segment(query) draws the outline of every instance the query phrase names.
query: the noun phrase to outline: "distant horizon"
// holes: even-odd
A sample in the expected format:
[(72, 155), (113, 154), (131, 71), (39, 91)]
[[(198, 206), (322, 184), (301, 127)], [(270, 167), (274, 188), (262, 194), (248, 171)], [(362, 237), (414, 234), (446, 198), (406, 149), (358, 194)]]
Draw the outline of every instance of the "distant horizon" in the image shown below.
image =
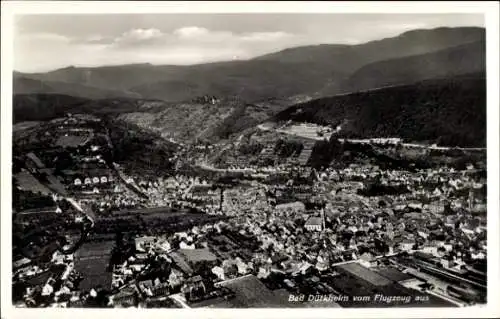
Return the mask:
[(171, 15), (165, 20), (165, 14), (148, 14), (126, 15), (115, 14), (97, 15), (47, 15), (25, 15), (17, 17), (14, 35), (14, 71), (21, 73), (45, 73), (69, 67), (88, 68), (141, 64), (183, 66), (236, 61), (243, 61), (293, 48), (326, 45), (358, 45), (387, 38), (393, 38), (410, 31), (450, 28), (484, 28), (484, 16), (476, 14), (281, 14), (209, 14)]
[(14, 73), (30, 74), (43, 73), (48, 73), (64, 69), (75, 68), (93, 68), (114, 67), (140, 65), (162, 66), (183, 67), (229, 62), (248, 61), (256, 58), (277, 53), (287, 50), (301, 48), (305, 47), (328, 46), (340, 45), (347, 46), (363, 45), (372, 42), (397, 37), (409, 32), (418, 31), (428, 31), (440, 29), (467, 28), (474, 28), (485, 29), (484, 27), (476, 26), (462, 26), (452, 27), (442, 26), (440, 27), (422, 29), (415, 29), (406, 31), (394, 36), (376, 39), (365, 42), (353, 44), (339, 43), (322, 43), (310, 45), (294, 46), (263, 54), (245, 59), (231, 60), (224, 60), (187, 64), (157, 64), (149, 62), (141, 62), (122, 64), (114, 64), (92, 65), (69, 65), (45, 71), (29, 72), (25, 72), (17, 70), (13, 70)]
[(414, 29), (406, 31), (394, 36), (371, 40), (365, 42), (353, 44), (343, 43), (323, 43), (308, 45), (302, 45), (289, 47), (267, 53), (262, 54), (244, 59), (222, 60), (198, 63), (184, 64), (159, 64), (148, 62), (140, 62), (121, 64), (86, 65), (70, 65), (64, 66), (54, 69), (50, 69), (46, 71), (26, 72), (17, 70), (13, 70), (14, 73), (30, 74), (43, 73), (48, 73), (64, 69), (75, 68), (94, 68), (113, 67), (141, 65), (162, 66), (185, 67), (201, 65), (220, 63), (230, 62), (247, 61), (258, 58), (263, 56), (275, 54), (287, 50), (307, 47), (328, 46), (340, 45), (338, 46), (350, 46), (363, 45), (372, 42), (397, 37), (409, 32), (418, 31), (428, 31), (440, 29), (467, 28), (487, 29), (485, 27), (468, 25), (461, 26), (451, 27), (445, 26), (430, 28)]

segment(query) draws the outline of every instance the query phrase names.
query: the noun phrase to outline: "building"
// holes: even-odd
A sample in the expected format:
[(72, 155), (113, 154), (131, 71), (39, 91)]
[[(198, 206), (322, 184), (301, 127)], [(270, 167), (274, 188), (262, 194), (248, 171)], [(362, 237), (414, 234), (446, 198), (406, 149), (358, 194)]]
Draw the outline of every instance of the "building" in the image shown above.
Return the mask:
[(307, 230), (312, 231), (322, 231), (323, 227), (323, 221), (321, 217), (310, 217), (306, 222), (304, 226)]
[(421, 249), (423, 252), (434, 256), (438, 256), (438, 247), (437, 245), (425, 244)]
[(342, 274), (345, 274), (353, 277), (358, 278), (376, 287), (386, 286), (391, 285), (393, 281), (374, 271), (366, 268), (357, 263), (348, 263), (334, 268)]
[(211, 268), (217, 263), (217, 257), (208, 249), (205, 248), (201, 249), (180, 249), (170, 254), (170, 256), (175, 264), (185, 273), (189, 275), (193, 274), (197, 269), (205, 264)]
[(429, 233), (427, 231), (423, 230), (418, 230), (417, 233), (419, 236), (425, 239), (427, 239), (429, 237)]
[(462, 227), (461, 230), (463, 233), (469, 236), (473, 236), (475, 232), (475, 230), (468, 226), (464, 227)]
[(171, 287), (169, 282), (160, 283), (156, 282), (155, 281), (153, 288), (152, 287), (152, 292), (154, 296), (164, 296), (169, 294), (170, 292)]
[(107, 169), (97, 168), (92, 169), (72, 170), (64, 170), (63, 172), (66, 183), (76, 188), (82, 188), (100, 186), (100, 187), (105, 186), (112, 186), (115, 179), (111, 171)]
[(276, 205), (275, 209), (279, 212), (287, 212), (285, 211), (292, 212), (297, 212), (295, 213), (304, 212), (305, 210), (305, 206), (303, 202), (297, 201), (298, 202), (293, 202), (282, 204)]
[(267, 160), (274, 159), (274, 146), (272, 145), (267, 145), (261, 150), (259, 158), (261, 160)]
[(71, 135), (65, 134), (67, 135), (60, 136), (58, 140), (57, 140), (55, 144), (60, 147), (65, 148), (77, 148), (81, 146), (84, 146), (90, 139), (88, 135)]
[(441, 265), (445, 268), (450, 268), (454, 266), (455, 264), (453, 260), (449, 258), (441, 258), (440, 261)]
[(195, 276), (188, 279), (187, 279), (185, 284), (181, 291), (184, 292), (186, 299), (190, 301), (193, 301), (200, 297), (204, 296), (207, 292), (207, 290), (201, 276)]
[(145, 252), (149, 250), (153, 245), (156, 241), (156, 238), (152, 236), (142, 236), (144, 237), (139, 237), (135, 238), (135, 247), (136, 251), (141, 252)]
[(298, 157), (298, 161), (301, 166), (305, 166), (307, 164), (312, 153), (312, 151), (316, 141), (312, 141), (306, 140), (308, 141), (303, 142), (303, 148), (301, 152)]
[(36, 194), (38, 193), (41, 194), (48, 195), (52, 193), (51, 190), (44, 185), (39, 182), (31, 173), (23, 169), (22, 171), (14, 175), (14, 177), (17, 182), (17, 189), (25, 191), (30, 191)]
[(367, 253), (364, 253), (359, 257), (358, 262), (363, 266), (368, 268), (375, 267), (377, 266), (377, 262), (375, 257), (376, 256), (369, 252), (365, 252)]
[(404, 251), (408, 251), (412, 250), (416, 242), (413, 240), (409, 239), (405, 239), (399, 244), (399, 248)]
[(26, 155), (26, 156), (28, 159), (28, 161), (26, 161), (26, 164), (30, 170), (38, 169), (42, 169), (46, 167), (45, 166), (41, 160), (32, 152), (31, 152)]
[(30, 264), (31, 262), (31, 260), (25, 257), (22, 258), (14, 261), (13, 262), (13, 268), (14, 270), (20, 268), (24, 267), (25, 266)]
[(114, 306), (123, 307), (133, 307), (135, 304), (137, 300), (137, 289), (132, 285), (122, 289), (116, 294), (112, 296), (112, 302)]
[(414, 278), (414, 277), (406, 273), (404, 273), (396, 269), (391, 267), (387, 267), (387, 268), (378, 269), (377, 272), (378, 273), (383, 276), (394, 282), (398, 282), (398, 283), (403, 285), (410, 284), (416, 282), (420, 281), (419, 280)]

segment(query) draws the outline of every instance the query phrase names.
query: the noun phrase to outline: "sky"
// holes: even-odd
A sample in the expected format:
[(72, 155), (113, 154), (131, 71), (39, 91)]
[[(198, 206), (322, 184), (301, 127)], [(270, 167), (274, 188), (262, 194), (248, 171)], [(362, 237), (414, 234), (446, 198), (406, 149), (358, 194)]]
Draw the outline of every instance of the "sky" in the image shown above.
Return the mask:
[(445, 26), (484, 26), (484, 17), (480, 14), (280, 14), (260, 14), (242, 13), (238, 14), (43, 14), (16, 16), (14, 28), (14, 69), (23, 72), (43, 72), (69, 66), (96, 66), (141, 63), (182, 65), (252, 58), (261, 55), (297, 46), (322, 44), (357, 44), (394, 36), (413, 29), (426, 29)]

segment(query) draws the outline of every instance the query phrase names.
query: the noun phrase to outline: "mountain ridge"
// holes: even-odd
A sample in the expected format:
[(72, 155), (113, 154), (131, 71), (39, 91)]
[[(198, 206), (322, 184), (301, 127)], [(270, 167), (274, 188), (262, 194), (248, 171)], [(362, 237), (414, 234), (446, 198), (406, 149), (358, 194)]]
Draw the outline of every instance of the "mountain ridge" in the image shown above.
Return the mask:
[(71, 65), (44, 72), (24, 72), (16, 70), (12, 72), (26, 75), (43, 74), (65, 69), (74, 69), (78, 68), (87, 69), (110, 68), (118, 67), (137, 66), (168, 67), (176, 66), (181, 67), (199, 66), (222, 63), (233, 62), (238, 62), (259, 59), (269, 56), (281, 53), (282, 52), (289, 51), (297, 49), (315, 47), (334, 47), (336, 46), (341, 47), (360, 46), (368, 44), (375, 43), (396, 38), (403, 37), (424, 32), (432, 32), (447, 31), (456, 29), (470, 31), (474, 30), (484, 34), (486, 28), (475, 26), (461, 26), (459, 27), (447, 27), (425, 28), (416, 29), (403, 32), (398, 35), (372, 40), (357, 44), (338, 44), (324, 43), (308, 45), (294, 46), (248, 59), (233, 61), (227, 61), (227, 60), (212, 62), (198, 63), (185, 65), (165, 64), (156, 64), (148, 62), (138, 63), (131, 63), (115, 65), (86, 66), (78, 67)]
[(415, 55), (380, 61), (365, 65), (353, 73), (346, 82), (343, 89), (347, 91), (365, 89), (396, 84), (404, 84), (429, 79), (436, 78), (481, 72), (486, 69), (486, 43), (483, 41), (477, 41), (423, 54)]
[[(420, 54), (424, 54), (472, 42), (483, 41), (485, 37), (485, 28), (473, 27), (441, 28), (409, 31), (397, 36), (355, 45), (345, 45), (329, 44), (291, 48), (247, 60), (218, 62), (190, 65), (154, 65), (147, 63), (87, 68), (68, 67), (45, 73), (14, 73), (14, 77), (23, 77), (46, 82), (61, 82), (113, 91), (134, 93), (141, 97), (177, 102), (189, 100), (196, 96), (206, 95), (227, 96), (239, 95), (250, 103), (272, 97), (282, 97), (305, 94), (310, 95), (318, 94), (327, 95), (341, 93), (345, 88), (345, 83), (357, 70), (371, 63)], [(66, 93), (65, 88), (53, 87), (54, 93)], [(348, 86), (353, 92), (359, 88)]]

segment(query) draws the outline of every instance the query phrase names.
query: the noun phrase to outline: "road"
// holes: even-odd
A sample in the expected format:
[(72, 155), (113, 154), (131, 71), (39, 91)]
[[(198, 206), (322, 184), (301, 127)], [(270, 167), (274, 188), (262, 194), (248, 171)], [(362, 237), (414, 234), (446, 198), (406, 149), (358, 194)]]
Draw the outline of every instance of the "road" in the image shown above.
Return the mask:
[[(453, 147), (449, 147), (433, 145), (429, 145), (412, 143), (401, 143), (402, 147), (415, 148), (427, 149), (436, 150), (451, 150), (453, 149), (467, 151), (483, 151), (487, 149), (485, 148), (473, 148)], [(365, 144), (374, 143), (370, 139), (337, 139), (342, 142), (345, 141), (351, 143)]]
[(128, 188), (135, 193), (147, 199), (150, 197), (145, 193), (134, 183), (130, 183), (127, 179), (127, 178), (122, 171), (118, 168), (116, 163), (113, 163), (112, 167), (119, 177), (125, 184), (127, 188)]
[(170, 295), (170, 298), (178, 302), (182, 307), (183, 308), (191, 308), (186, 302), (185, 298), (180, 294), (173, 294), (175, 295)]
[(66, 197), (65, 198), (74, 208), (80, 212), (85, 214), (88, 217), (92, 224), (92, 227), (94, 224), (94, 219), (95, 217), (93, 213), (87, 210), (84, 210), (78, 202), (72, 198)]
[(425, 148), (433, 150), (449, 150), (453, 149), (467, 151), (484, 151), (487, 149), (485, 148), (471, 148), (453, 147), (449, 147), (430, 145), (432, 146), (418, 144), (410, 143), (402, 143), (402, 146), (417, 148)]
[(304, 135), (288, 131), (280, 129), (277, 129), (276, 132), (277, 132), (294, 136), (302, 137), (302, 138), (311, 140), (320, 141), (327, 139), (327, 140), (330, 138), (331, 134), (324, 134), (324, 136), (318, 136)]
[(199, 162), (201, 163), (196, 163), (195, 166), (196, 166), (203, 169), (212, 171), (217, 172), (225, 173), (232, 172), (240, 172), (245, 173), (243, 172), (254, 173), (257, 171), (253, 169), (224, 169), (216, 168), (204, 162)]
[[(359, 262), (359, 259), (355, 260), (352, 260), (335, 263), (330, 265), (330, 267), (338, 266), (351, 263), (358, 262)], [(376, 259), (380, 259), (382, 258), (395, 256), (399, 254), (400, 253), (392, 253), (394, 254), (381, 255), (373, 257)]]
[(348, 260), (350, 261), (346, 261), (335, 263), (330, 265), (330, 267), (340, 266), (345, 264), (356, 263), (359, 261), (357, 260)]
[(273, 129), (264, 126), (264, 124), (260, 124), (256, 126), (258, 127), (257, 128), (263, 131), (269, 131)]

